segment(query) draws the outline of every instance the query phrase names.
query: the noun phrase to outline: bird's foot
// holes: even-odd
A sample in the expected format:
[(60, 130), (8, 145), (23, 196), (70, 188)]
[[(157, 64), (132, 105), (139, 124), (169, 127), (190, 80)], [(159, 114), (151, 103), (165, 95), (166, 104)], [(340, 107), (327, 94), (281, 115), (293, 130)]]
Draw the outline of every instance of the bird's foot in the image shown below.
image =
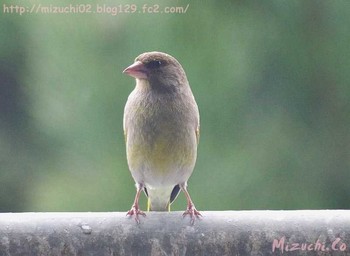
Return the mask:
[(145, 218), (146, 214), (144, 212), (139, 209), (138, 205), (133, 205), (131, 209), (127, 212), (126, 216), (130, 216), (130, 217), (134, 215), (135, 220), (138, 224), (140, 223), (139, 216), (140, 215), (144, 216)]
[(200, 216), (201, 218), (202, 216), (200, 212), (196, 210), (195, 206), (193, 204), (189, 204), (185, 212), (183, 213), (183, 217), (186, 217), (184, 216), (189, 215), (191, 219), (190, 223), (192, 224), (190, 225), (193, 225), (197, 217), (199, 220)]

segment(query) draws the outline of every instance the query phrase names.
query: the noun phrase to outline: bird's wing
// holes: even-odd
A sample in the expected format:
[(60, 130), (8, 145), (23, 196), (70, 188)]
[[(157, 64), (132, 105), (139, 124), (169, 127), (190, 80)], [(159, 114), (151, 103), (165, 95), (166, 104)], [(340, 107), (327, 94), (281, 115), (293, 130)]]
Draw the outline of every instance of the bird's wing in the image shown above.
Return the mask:
[(197, 144), (199, 144), (200, 132), (200, 128), (199, 123), (195, 132), (196, 134)]
[(125, 129), (124, 131), (124, 138), (126, 144), (127, 142), (127, 133)]
[(127, 132), (126, 117), (124, 113), (123, 122), (123, 126), (124, 136), (125, 144), (127, 141)]

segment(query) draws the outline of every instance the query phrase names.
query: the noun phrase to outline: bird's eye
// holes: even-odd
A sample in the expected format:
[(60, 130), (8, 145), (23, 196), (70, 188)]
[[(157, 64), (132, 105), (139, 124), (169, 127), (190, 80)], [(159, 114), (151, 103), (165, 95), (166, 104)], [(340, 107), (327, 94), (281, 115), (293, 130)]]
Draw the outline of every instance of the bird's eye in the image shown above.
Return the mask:
[(162, 62), (158, 60), (153, 60), (151, 61), (146, 65), (150, 68), (159, 68), (162, 64)]

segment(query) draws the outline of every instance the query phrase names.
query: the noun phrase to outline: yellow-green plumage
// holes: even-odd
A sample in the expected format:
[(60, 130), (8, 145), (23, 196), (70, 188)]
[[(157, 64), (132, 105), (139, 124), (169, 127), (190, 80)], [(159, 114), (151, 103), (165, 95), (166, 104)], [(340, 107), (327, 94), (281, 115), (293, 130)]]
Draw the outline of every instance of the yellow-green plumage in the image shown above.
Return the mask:
[[(136, 78), (136, 87), (129, 96), (124, 111), (124, 129), (128, 164), (132, 175), (138, 187), (144, 188), (148, 196), (150, 210), (159, 211), (169, 210), (171, 193), (176, 185), (184, 190), (195, 165), (199, 135), (199, 115), (198, 108), (191, 91), (185, 74), (180, 64), (171, 56), (163, 53), (153, 52), (140, 55), (128, 73)], [(159, 62), (159, 66), (153, 63), (155, 61)], [(138, 203), (138, 198), (134, 200)]]

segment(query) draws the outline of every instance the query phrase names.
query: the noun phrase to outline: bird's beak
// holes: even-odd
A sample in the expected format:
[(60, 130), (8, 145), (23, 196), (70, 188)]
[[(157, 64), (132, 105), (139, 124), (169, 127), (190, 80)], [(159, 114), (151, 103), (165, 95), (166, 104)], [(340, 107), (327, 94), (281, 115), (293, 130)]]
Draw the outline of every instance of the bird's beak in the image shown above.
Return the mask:
[(135, 78), (142, 79), (147, 79), (147, 69), (143, 63), (139, 61), (137, 61), (131, 65), (125, 69), (124, 69), (123, 73), (124, 73)]

